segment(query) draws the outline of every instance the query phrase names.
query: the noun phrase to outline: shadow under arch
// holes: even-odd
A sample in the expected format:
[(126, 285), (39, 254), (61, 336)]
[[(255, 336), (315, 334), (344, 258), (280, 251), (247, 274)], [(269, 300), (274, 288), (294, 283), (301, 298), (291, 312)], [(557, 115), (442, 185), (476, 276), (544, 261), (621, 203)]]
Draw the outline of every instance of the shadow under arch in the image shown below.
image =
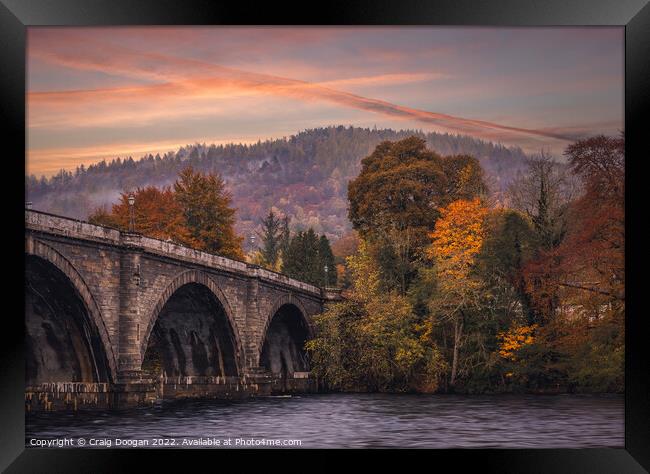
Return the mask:
[(308, 358), (304, 346), (307, 341), (313, 337), (313, 330), (304, 307), (300, 300), (290, 295), (281, 298), (275, 303), (266, 320), (262, 339), (259, 346), (259, 366), (276, 376), (285, 378), (296, 372), (306, 372), (310, 371)]
[[(115, 353), (99, 307), (85, 281), (73, 265), (55, 249), (31, 237), (27, 242), (25, 253), (26, 272), (25, 276), (26, 308), (25, 318), (27, 343), (27, 380), (33, 383), (62, 381), (97, 382), (111, 382), (115, 380), (117, 363)], [(49, 376), (40, 372), (39, 365), (52, 372)], [(77, 380), (49, 380), (70, 377)], [(36, 357), (35, 350), (41, 353), (42, 357)]]
[(169, 376), (235, 376), (240, 374), (244, 366), (243, 348), (240, 333), (227, 298), (215, 282), (206, 273), (196, 270), (189, 270), (181, 273), (171, 280), (148, 315), (147, 326), (141, 341), (140, 351), (143, 371), (155, 376), (162, 374)]

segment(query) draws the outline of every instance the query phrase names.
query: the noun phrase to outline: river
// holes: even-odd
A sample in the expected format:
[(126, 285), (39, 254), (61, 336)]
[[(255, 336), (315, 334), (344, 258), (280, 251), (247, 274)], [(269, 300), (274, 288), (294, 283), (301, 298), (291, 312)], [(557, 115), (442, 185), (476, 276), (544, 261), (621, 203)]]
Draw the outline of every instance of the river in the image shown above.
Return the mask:
[(359, 394), (320, 394), (263, 398), (232, 402), (216, 401), (178, 401), (144, 409), (95, 413), (44, 413), (26, 417), (26, 447), (59, 443), (61, 448), (66, 446), (62, 438), (72, 439), (72, 446), (115, 447), (149, 446), (230, 448), (245, 447), (292, 446), (306, 448), (557, 448), (624, 447), (624, 398), (620, 395), (498, 395), (490, 396)]

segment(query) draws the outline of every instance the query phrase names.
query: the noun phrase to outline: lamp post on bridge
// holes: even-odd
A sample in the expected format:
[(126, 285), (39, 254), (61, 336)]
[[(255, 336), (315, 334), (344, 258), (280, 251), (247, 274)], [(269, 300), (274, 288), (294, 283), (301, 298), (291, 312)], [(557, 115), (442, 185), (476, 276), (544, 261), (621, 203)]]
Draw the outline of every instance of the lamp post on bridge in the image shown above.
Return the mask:
[(135, 232), (135, 216), (134, 209), (135, 197), (133, 193), (130, 193), (128, 197), (129, 209), (129, 217), (130, 215), (129, 224), (129, 232)]
[(329, 269), (327, 264), (325, 264), (324, 267), (325, 276), (325, 280), (324, 287), (327, 287), (328, 283), (328, 271)]

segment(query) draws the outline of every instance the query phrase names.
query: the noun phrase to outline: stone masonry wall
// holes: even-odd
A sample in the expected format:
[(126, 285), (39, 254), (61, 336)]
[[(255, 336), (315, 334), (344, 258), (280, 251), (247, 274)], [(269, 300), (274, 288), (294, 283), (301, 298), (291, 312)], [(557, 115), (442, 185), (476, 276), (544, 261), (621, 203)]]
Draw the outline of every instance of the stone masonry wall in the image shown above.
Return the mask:
[(229, 319), (235, 336), (240, 363), (245, 372), (257, 368), (265, 333), (274, 314), (283, 304), (295, 304), (309, 322), (309, 316), (322, 312), (324, 297), (319, 288), (255, 266), (183, 247), (175, 244), (69, 219), (33, 211), (26, 211), (26, 253), (31, 253), (50, 261), (54, 258), (67, 263), (79, 277), (78, 287), (87, 287), (88, 297), (96, 306), (100, 325), (105, 327), (106, 338), (105, 342), (114, 356), (113, 364), (114, 378), (127, 378), (140, 370), (147, 339), (158, 315), (168, 298), (182, 285), (193, 282), (208, 287), (223, 307)]

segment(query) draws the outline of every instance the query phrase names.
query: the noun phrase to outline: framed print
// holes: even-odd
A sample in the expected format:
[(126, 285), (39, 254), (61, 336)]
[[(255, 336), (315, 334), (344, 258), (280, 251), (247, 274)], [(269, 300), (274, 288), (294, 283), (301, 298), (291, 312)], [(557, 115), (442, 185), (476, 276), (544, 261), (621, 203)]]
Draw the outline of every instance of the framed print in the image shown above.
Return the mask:
[(650, 7), (644, 2), (412, 2), (321, 5), (311, 12), (204, 2), (2, 1), (2, 118), (7, 138), (7, 253), (17, 265), (7, 265), (4, 320), (2, 468), (10, 472), (72, 471), (113, 472), (130, 468), (134, 457), (152, 456), (166, 464), (204, 457), (239, 456), (248, 464), (258, 454), (295, 461), (342, 452), (407, 450), (435, 464), (443, 459), (465, 469), (470, 461), (497, 472), (643, 472), (648, 469), (648, 350), (644, 340), (642, 298), (642, 163), (648, 148), (640, 121), (649, 103)]

